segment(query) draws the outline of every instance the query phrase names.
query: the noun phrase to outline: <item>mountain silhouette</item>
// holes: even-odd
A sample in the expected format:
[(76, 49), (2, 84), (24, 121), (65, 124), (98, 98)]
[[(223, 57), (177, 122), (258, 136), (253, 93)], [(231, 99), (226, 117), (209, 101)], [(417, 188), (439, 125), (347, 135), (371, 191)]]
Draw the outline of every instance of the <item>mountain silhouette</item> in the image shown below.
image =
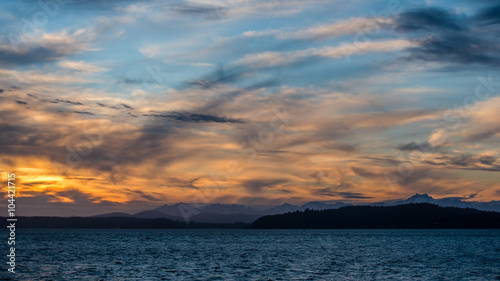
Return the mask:
[[(265, 208), (257, 208), (254, 206), (248, 206), (236, 204), (222, 204), (218, 203), (212, 204), (192, 205), (184, 203), (171, 204), (171, 205), (166, 204), (151, 210), (146, 210), (132, 215), (123, 213), (110, 213), (97, 216), (98, 217), (125, 217), (148, 218), (152, 219), (157, 218), (164, 218), (177, 221), (208, 223), (251, 223), (261, 216), (282, 214), (299, 211), (310, 210), (327, 210), (336, 209), (347, 206), (353, 206), (353, 204), (341, 202), (330, 203), (317, 201), (313, 201), (299, 206), (286, 203), (278, 206), (273, 206)], [(427, 194), (415, 194), (409, 198), (379, 202), (368, 204), (370, 206), (395, 206), (416, 203), (426, 203), (433, 204), (443, 207), (473, 208), (479, 210), (500, 212), (500, 201), (482, 202), (474, 202), (464, 201), (464, 198), (451, 197), (439, 199), (435, 199)]]

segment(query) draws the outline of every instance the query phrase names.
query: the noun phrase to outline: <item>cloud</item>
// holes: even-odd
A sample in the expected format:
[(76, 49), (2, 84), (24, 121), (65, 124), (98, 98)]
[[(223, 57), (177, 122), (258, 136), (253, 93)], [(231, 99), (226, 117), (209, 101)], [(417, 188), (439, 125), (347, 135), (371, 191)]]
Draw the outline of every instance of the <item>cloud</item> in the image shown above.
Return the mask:
[(481, 25), (489, 25), (496, 24), (500, 23), (500, 5), (495, 5), (497, 6), (493, 6), (482, 9), (475, 17), (475, 19), (481, 22)]
[(500, 163), (497, 163), (498, 157), (491, 155), (483, 154), (461, 153), (442, 153), (432, 157), (430, 155), (424, 163), (435, 166), (440, 166), (444, 168), (453, 169), (480, 170), (485, 171), (500, 171)]
[(158, 203), (150, 202), (153, 200), (132, 200), (121, 203), (109, 201), (102, 197), (70, 187), (61, 191), (48, 193), (40, 192), (23, 192), (23, 195), (18, 197), (20, 206), (19, 215), (24, 216), (88, 216), (101, 214), (111, 212), (129, 212), (132, 210), (139, 210), (150, 209), (158, 207)]
[[(225, 184), (209, 201), (261, 203), (303, 202), (337, 198), (361, 202), (373, 197), (384, 199), (422, 192), (461, 195), (485, 189), (482, 199), (494, 196), (496, 176), (500, 164), (497, 146), (500, 137), (498, 109), (500, 105), (496, 97), (480, 102), (460, 117), (461, 127), (452, 132), (443, 123), (443, 107), (450, 107), (475, 90), (466, 86), (485, 70), (491, 70), (499, 57), (495, 6), (476, 12), (469, 7), (466, 14), (438, 9), (410, 10), (392, 18), (348, 18), (360, 14), (359, 7), (330, 1), (205, 1), (200, 2), (122, 1), (80, 2), (70, 6), (85, 10), (89, 17), (61, 31), (55, 25), (15, 48), (1, 41), (0, 93), (0, 163), (17, 170), (27, 178), (26, 189), (47, 206), (81, 206), (93, 211), (97, 200), (112, 200), (117, 208), (132, 201), (172, 203), (189, 200), (225, 180)], [(161, 61), (173, 80), (168, 87), (157, 87), (147, 92), (126, 87), (132, 84), (157, 83), (139, 72), (152, 60), (141, 58), (136, 49)], [(415, 172), (393, 190), (387, 185), (386, 172), (398, 173), (398, 166), (409, 162), (406, 155), (423, 155), (419, 161), (413, 161)], [(211, 172), (224, 176), (233, 162), (238, 162), (241, 174), (214, 183)], [(367, 40), (341, 45), (342, 38), (369, 32)], [(442, 67), (439, 73), (410, 67), (422, 64)], [(326, 16), (325, 10), (342, 7), (342, 13)], [(88, 196), (71, 193), (58, 193), (75, 188)], [(111, 37), (115, 42), (95, 47)], [(449, 71), (468, 69), (457, 76)], [(172, 36), (165, 39), (157, 35), (166, 32)], [(349, 63), (347, 58), (362, 55)], [(213, 68), (200, 68), (195, 65), (209, 65)], [(84, 182), (78, 178), (94, 178)], [(63, 14), (63, 21), (72, 14)]]
[(300, 203), (299, 198), (281, 198), (283, 197), (277, 198), (272, 198), (268, 196), (244, 196), (236, 199), (238, 204), (253, 205), (277, 205), (285, 203), (293, 202), (295, 201)]
[(132, 84), (143, 84), (147, 83), (148, 84), (153, 83), (157, 83), (155, 79), (151, 77), (147, 79), (137, 78), (125, 77), (121, 77), (117, 79), (119, 83)]
[(277, 185), (282, 184), (287, 182), (287, 180), (285, 179), (256, 179), (252, 180), (247, 180), (242, 183), (243, 187), (250, 192), (254, 193), (258, 193), (262, 192), (264, 188), (266, 188), (270, 189)]
[(184, 122), (197, 123), (245, 123), (239, 119), (235, 119), (222, 116), (211, 115), (207, 114), (203, 114), (187, 112), (167, 112), (169, 113), (153, 114), (146, 114), (143, 116), (149, 116), (162, 118), (167, 119)]
[[(6, 84), (13, 84), (17, 83), (24, 84), (28, 86), (34, 86), (40, 84), (44, 85), (51, 84), (55, 84), (60, 85), (64, 84), (81, 83), (85, 83), (93, 81), (89, 80), (84, 77), (72, 75), (63, 74), (55, 72), (48, 73), (44, 71), (38, 70), (29, 70), (21, 71), (5, 69), (0, 69), (0, 81)], [(16, 86), (10, 86), (13, 87), (18, 87)]]
[(350, 199), (362, 199), (375, 198), (373, 197), (364, 195), (364, 194), (356, 192), (340, 192), (337, 194), (343, 198)]
[[(118, 9), (116, 8), (127, 4), (131, 4), (137, 2), (137, 0), (70, 0), (72, 1), (67, 1), (63, 4), (71, 5), (69, 6), (78, 9), (101, 10), (111, 11)], [(146, 0), (142, 2), (149, 2)]]
[(500, 124), (495, 120), (499, 120), (500, 116), (500, 112), (498, 110), (498, 106), (500, 106), (500, 97), (492, 97), (482, 101), (477, 100), (473, 107), (469, 107), (465, 109), (466, 114), (468, 118), (464, 122), (461, 132), (466, 139), (472, 141), (482, 141), (490, 139), (494, 139), (500, 135)]
[(175, 12), (185, 16), (189, 16), (204, 17), (208, 19), (216, 20), (220, 19), (225, 16), (227, 7), (214, 5), (202, 4), (191, 2), (180, 2), (182, 3), (168, 8), (173, 8)]
[(367, 178), (379, 178), (383, 176), (378, 173), (374, 172), (373, 172), (361, 167), (353, 167), (355, 166), (351, 167), (352, 171), (357, 175)]
[[(410, 49), (410, 59), (431, 62), (439, 62), (451, 65), (466, 66), (473, 64), (491, 66), (498, 66), (500, 62), (498, 58), (500, 54), (500, 43), (497, 37), (489, 36), (493, 32), (497, 32), (495, 28), (491, 29), (485, 29), (474, 20), (463, 15), (459, 15), (440, 9), (428, 7), (428, 8), (408, 11), (399, 15), (395, 21), (395, 29), (413, 37), (417, 45)], [(476, 19), (485, 20), (490, 22), (495, 20), (495, 16), (496, 6), (485, 10), (475, 17)]]
[(323, 196), (334, 197), (338, 197), (346, 199), (368, 199), (373, 198), (375, 197), (368, 196), (362, 193), (358, 192), (340, 192), (335, 190), (337, 189), (333, 188), (320, 188), (322, 189), (317, 189), (312, 191), (313, 194), (315, 194)]
[(401, 145), (398, 148), (403, 151), (416, 151), (429, 152), (434, 151), (435, 147), (428, 142), (427, 141), (423, 141), (425, 142), (419, 143), (413, 142)]
[(446, 130), (442, 129), (435, 129), (430, 136), (428, 140), (428, 143), (433, 146), (436, 147), (444, 145), (448, 142), (448, 138)]
[(71, 69), (86, 72), (100, 72), (107, 71), (107, 69), (105, 68), (92, 65), (93, 64), (86, 63), (83, 61), (61, 61), (57, 64), (63, 68)]
[(462, 24), (459, 19), (458, 16), (441, 9), (430, 7), (432, 8), (428, 8), (409, 11), (399, 14), (394, 22), (396, 30), (404, 32), (424, 30), (430, 31), (443, 30), (459, 31), (463, 29)]
[(278, 39), (285, 40), (293, 39), (308, 40), (318, 40), (361, 32), (369, 32), (384, 28), (393, 22), (391, 18), (353, 18), (351, 19), (345, 20), (329, 24), (316, 26), (311, 28), (293, 31), (274, 30), (258, 31), (247, 31), (242, 35), (249, 37), (273, 36)]
[(90, 49), (90, 44), (94, 38), (93, 34), (84, 29), (80, 29), (71, 33), (64, 31), (57, 33), (47, 33), (37, 34), (31, 38), (18, 37), (17, 39), (11, 40), (11, 44), (4, 43), (0, 45), (0, 62), (9, 65), (22, 65), (47, 62), (53, 60), (61, 59), (68, 56), (77, 54)]
[(189, 81), (186, 83), (189, 85), (198, 87), (202, 89), (209, 89), (225, 83), (229, 83), (237, 81), (245, 75), (239, 68), (235, 67), (229, 70), (225, 69), (223, 65), (219, 65), (217, 69), (212, 73), (200, 79)]
[(370, 41), (348, 44), (341, 46), (333, 47), (313, 48), (305, 50), (285, 52), (267, 52), (247, 55), (243, 58), (235, 62), (236, 65), (246, 65), (255, 68), (265, 68), (290, 65), (302, 61), (316, 57), (330, 58), (335, 59), (346, 57), (353, 55), (358, 55), (375, 52), (389, 52), (402, 50), (416, 45), (411, 41), (403, 39), (394, 39), (396, 40), (378, 41)]
[[(96, 103), (96, 104), (101, 107), (113, 109), (118, 110), (125, 108), (127, 108), (124, 104), (118, 105), (110, 105), (99, 102)], [(131, 107), (128, 109), (132, 109)]]
[(498, 157), (489, 155), (479, 156), (478, 160), (481, 164), (488, 165), (492, 165), (497, 161)]
[(78, 111), (72, 111), (75, 113), (79, 114), (90, 115), (95, 116), (95, 114), (90, 112)]
[(284, 16), (296, 14), (313, 7), (318, 4), (324, 4), (328, 3), (327, 1), (313, 0), (309, 1), (291, 0), (227, 0), (226, 2), (228, 6), (227, 15), (231, 18), (243, 18), (247, 17), (260, 18), (282, 16)]
[(476, 198), (479, 192), (475, 192), (477, 193), (472, 193), (467, 196), (466, 199), (472, 199)]
[(75, 105), (84, 105), (80, 102), (71, 101), (69, 100), (56, 99), (53, 101), (49, 101), (52, 103), (65, 103)]
[(479, 37), (475, 37), (471, 34), (457, 34), (447, 34), (425, 38), (419, 41), (419, 46), (411, 49), (411, 58), (431, 62), (441, 62), (466, 65), (471, 64), (480, 64), (493, 66), (497, 66), (499, 63), (498, 54), (500, 53), (496, 42), (484, 39)]
[(200, 178), (196, 178), (188, 180), (186, 180), (174, 177), (169, 177), (165, 185), (179, 187), (181, 188), (198, 189), (198, 187), (194, 185)]
[(122, 103), (122, 106), (127, 109), (134, 109), (132, 107), (126, 104)]

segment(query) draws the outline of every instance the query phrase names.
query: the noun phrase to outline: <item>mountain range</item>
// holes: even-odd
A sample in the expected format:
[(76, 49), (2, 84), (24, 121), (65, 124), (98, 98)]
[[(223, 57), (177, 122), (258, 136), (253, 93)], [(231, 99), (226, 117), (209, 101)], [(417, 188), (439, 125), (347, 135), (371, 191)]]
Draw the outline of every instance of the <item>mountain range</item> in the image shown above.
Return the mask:
[[(388, 206), (347, 206), (336, 209), (318, 210), (305, 209), (307, 210), (273, 215), (266, 215), (258, 218), (252, 223), (202, 223), (190, 221), (189, 222), (162, 218), (140, 218), (129, 215), (125, 218), (119, 213), (110, 214), (110, 217), (20, 217), (15, 228), (34, 229), (171, 229), (303, 229), (444, 229), (448, 228), (461, 229), (500, 229), (500, 212), (484, 211), (469, 208), (443, 207), (427, 203), (411, 203), (402, 205)], [(226, 214), (230, 217), (235, 214)]]
[[(234, 204), (205, 204), (201, 206), (192, 206), (185, 203), (167, 204), (151, 210), (147, 210), (132, 214), (114, 212), (95, 216), (103, 218), (110, 217), (129, 217), (149, 219), (156, 219), (163, 218), (175, 221), (185, 221), (203, 223), (251, 223), (264, 216), (284, 214), (298, 211), (313, 210), (317, 211), (335, 209), (348, 206), (354, 206), (354, 204), (341, 202), (331, 203), (314, 201), (298, 206), (286, 203), (277, 206), (273, 206), (263, 209), (250, 206)], [(452, 197), (448, 198), (436, 199), (426, 194), (416, 194), (409, 198), (397, 200), (385, 201), (362, 205), (369, 206), (395, 206), (416, 203), (427, 203), (445, 207), (470, 208), (479, 210), (500, 212), (500, 201), (483, 202), (469, 201), (464, 201), (463, 198)]]

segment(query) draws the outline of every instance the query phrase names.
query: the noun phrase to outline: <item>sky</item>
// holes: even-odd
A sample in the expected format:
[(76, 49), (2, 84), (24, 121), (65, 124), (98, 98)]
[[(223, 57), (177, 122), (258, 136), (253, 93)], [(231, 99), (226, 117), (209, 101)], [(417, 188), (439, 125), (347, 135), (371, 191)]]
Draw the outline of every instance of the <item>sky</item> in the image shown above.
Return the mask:
[(421, 0), (359, 1), (287, 0), (119, 1), (44, 0), (39, 1), (5, 1), (0, 4), (0, 167), (2, 182), (6, 182), (8, 173), (15, 172), (19, 214), (82, 215), (116, 211), (144, 210), (156, 206), (181, 202), (196, 204), (218, 203), (256, 205), (301, 204), (311, 201), (364, 203), (408, 197), (416, 193), (426, 193), (436, 198), (453, 197), (476, 201), (500, 200), (500, 76), (500, 5), (495, 1), (429, 1)]

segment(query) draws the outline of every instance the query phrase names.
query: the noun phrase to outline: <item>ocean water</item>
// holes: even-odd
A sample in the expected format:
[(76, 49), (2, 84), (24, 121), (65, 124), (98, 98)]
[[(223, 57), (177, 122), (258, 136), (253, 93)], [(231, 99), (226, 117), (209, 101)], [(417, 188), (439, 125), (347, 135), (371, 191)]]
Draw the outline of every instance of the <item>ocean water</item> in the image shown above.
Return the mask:
[(17, 230), (16, 274), (7, 274), (5, 262), (0, 279), (13, 280), (210, 280), (500, 280), (500, 230), (495, 230)]

